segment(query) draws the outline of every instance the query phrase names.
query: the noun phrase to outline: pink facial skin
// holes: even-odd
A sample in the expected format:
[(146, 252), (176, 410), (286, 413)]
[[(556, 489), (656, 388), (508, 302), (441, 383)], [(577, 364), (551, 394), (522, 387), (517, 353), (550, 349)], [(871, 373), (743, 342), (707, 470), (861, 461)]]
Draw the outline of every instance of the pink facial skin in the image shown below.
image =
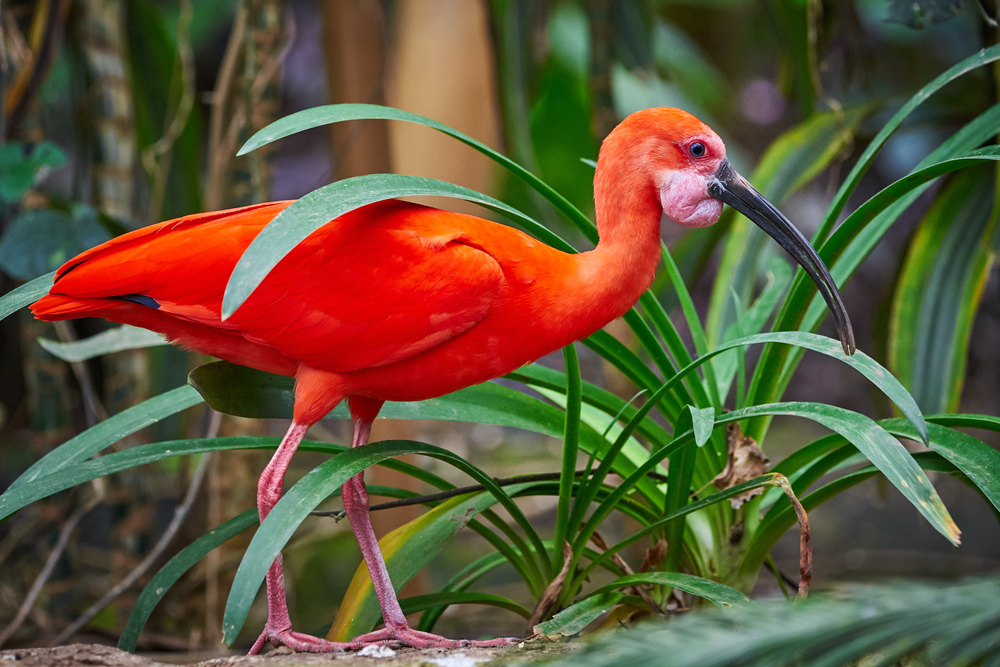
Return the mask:
[(722, 202), (710, 196), (707, 191), (707, 180), (705, 175), (696, 171), (678, 170), (665, 174), (666, 179), (660, 188), (660, 200), (664, 213), (675, 222), (687, 227), (698, 228), (712, 225), (718, 220), (723, 208)]

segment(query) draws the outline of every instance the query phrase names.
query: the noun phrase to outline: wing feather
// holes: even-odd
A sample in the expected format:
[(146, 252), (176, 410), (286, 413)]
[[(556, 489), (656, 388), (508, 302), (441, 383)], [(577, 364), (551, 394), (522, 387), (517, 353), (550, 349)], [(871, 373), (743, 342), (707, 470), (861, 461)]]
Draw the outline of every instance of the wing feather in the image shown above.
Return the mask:
[[(128, 233), (78, 256), (59, 269), (51, 294), (60, 295), (59, 308), (67, 309), (67, 296), (99, 305), (102, 299), (138, 294), (156, 300), (159, 313), (238, 335), (253, 343), (270, 346), (289, 358), (323, 370), (344, 372), (401, 361), (434, 347), (471, 329), (488, 314), (491, 304), (502, 289), (504, 278), (498, 261), (469, 241), (468, 229), (488, 222), (468, 216), (395, 201), (375, 204), (353, 211), (322, 227), (285, 257), (233, 317), (223, 323), (219, 316), (224, 288), (239, 257), (264, 225), (288, 205), (288, 201), (182, 218)], [(45, 317), (45, 299), (36, 303), (36, 313)], [(197, 339), (183, 342), (199, 350)], [(102, 317), (97, 305), (91, 310)]]

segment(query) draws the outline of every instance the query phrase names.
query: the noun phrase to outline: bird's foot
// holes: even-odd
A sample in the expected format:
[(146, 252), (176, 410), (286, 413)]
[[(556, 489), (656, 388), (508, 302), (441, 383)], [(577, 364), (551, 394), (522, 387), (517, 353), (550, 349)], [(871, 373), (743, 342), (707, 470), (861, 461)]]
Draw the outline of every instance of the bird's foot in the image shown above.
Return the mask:
[(282, 628), (273, 628), (268, 624), (247, 655), (258, 655), (268, 641), (275, 647), (285, 646), (297, 652), (341, 652), (354, 647), (350, 644), (333, 642), (306, 634), (292, 631), (290, 626)]
[(506, 646), (522, 640), (515, 638), (500, 638), (489, 640), (453, 640), (437, 635), (412, 629), (407, 626), (394, 629), (389, 627), (356, 637), (345, 645), (355, 650), (371, 645), (398, 644), (414, 648), (485, 648)]

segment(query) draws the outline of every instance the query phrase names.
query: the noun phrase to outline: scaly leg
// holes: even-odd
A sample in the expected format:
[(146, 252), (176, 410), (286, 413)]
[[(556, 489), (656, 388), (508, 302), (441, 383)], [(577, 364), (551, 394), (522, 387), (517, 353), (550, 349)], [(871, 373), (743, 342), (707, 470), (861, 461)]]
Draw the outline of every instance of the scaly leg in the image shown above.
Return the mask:
[[(410, 629), (399, 604), (374, 532), (370, 523), (368, 495), (362, 473), (358, 473), (342, 486), (342, 496), (345, 510), (357, 539), (370, 574), (383, 615), (385, 628), (355, 638), (347, 644), (350, 648), (359, 649), (371, 644), (399, 643), (416, 648), (489, 647), (504, 646), (520, 640), (509, 638), (500, 638), (486, 641), (450, 640), (440, 636)], [(355, 427), (352, 447), (362, 446), (368, 442), (372, 422), (363, 418), (354, 417)]]
[[(287, 646), (295, 651), (308, 652), (344, 651), (350, 645), (331, 642), (292, 630), (286, 599), (281, 555), (279, 554), (268, 570), (266, 577), (266, 584), (268, 604), (268, 619), (262, 633), (247, 655), (257, 655), (269, 640), (274, 646)], [(271, 460), (260, 476), (257, 497), (259, 515), (262, 522), (281, 497), (283, 489), (283, 480), (291, 459), (309, 427), (294, 421)]]

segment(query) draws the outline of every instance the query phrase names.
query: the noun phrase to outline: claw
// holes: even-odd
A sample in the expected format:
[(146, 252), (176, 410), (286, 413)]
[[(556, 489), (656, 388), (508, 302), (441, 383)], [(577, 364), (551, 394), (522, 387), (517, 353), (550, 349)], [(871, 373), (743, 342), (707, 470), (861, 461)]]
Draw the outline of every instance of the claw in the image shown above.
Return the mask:
[(370, 645), (377, 644), (398, 643), (409, 647), (421, 649), (430, 648), (488, 648), (506, 646), (521, 640), (514, 638), (500, 638), (489, 640), (469, 640), (465, 639), (453, 640), (441, 636), (412, 629), (406, 626), (402, 628), (394, 629), (387, 627), (355, 638), (347, 644), (352, 650), (358, 650)]
[(289, 628), (279, 630), (266, 626), (264, 630), (247, 655), (258, 655), (265, 644), (269, 642), (275, 647), (285, 646), (297, 652), (310, 652), (314, 653), (329, 652), (343, 652), (353, 647), (349, 644), (333, 642), (306, 634), (293, 631)]

